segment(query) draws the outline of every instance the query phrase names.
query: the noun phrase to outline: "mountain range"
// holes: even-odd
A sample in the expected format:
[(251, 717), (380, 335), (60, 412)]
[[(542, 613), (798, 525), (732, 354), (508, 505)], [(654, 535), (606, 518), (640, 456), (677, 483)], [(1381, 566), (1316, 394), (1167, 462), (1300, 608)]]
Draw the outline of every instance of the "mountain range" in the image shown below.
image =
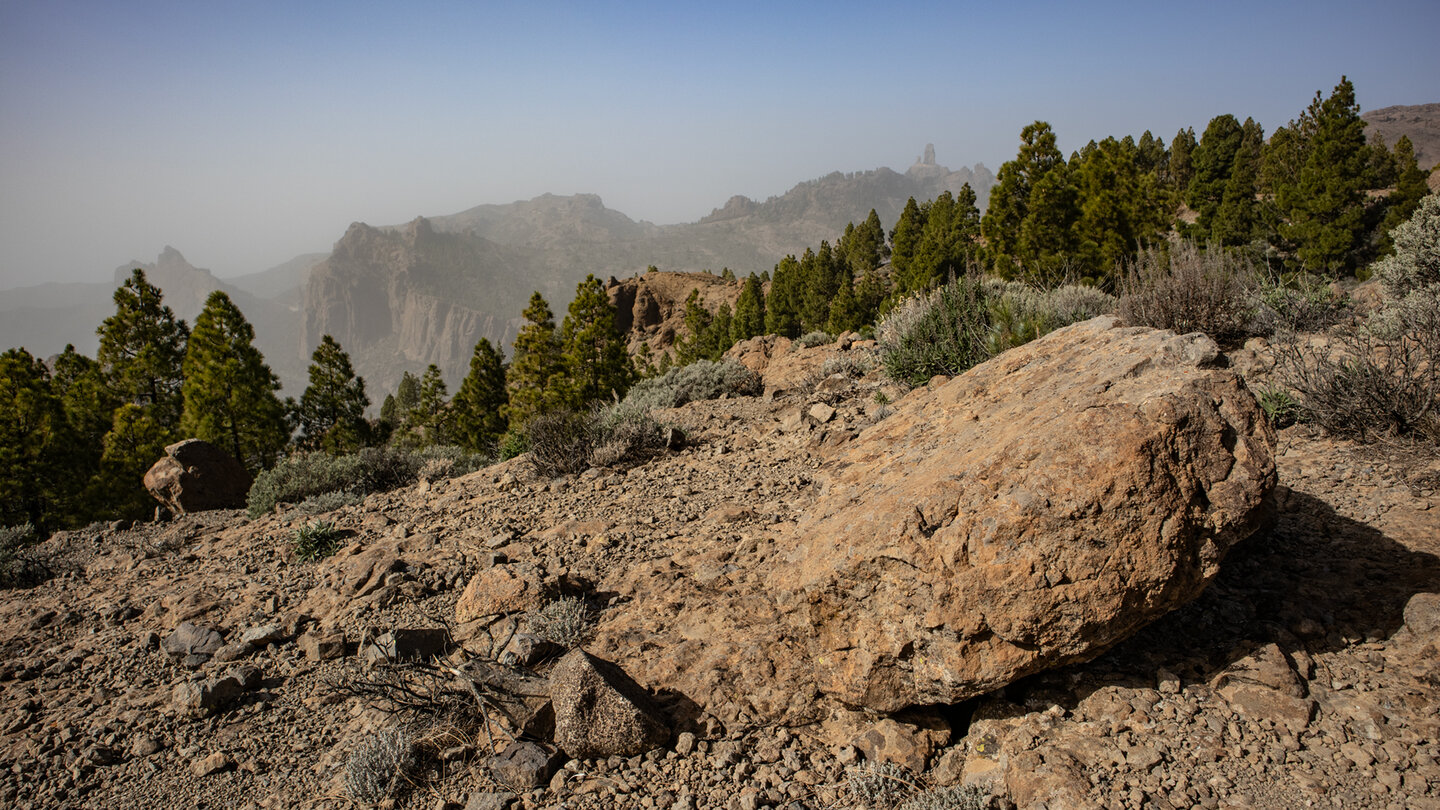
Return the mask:
[(260, 273), (223, 280), (187, 262), (178, 250), (167, 246), (153, 263), (132, 261), (117, 267), (111, 283), (47, 284), (4, 291), (0, 299), (0, 347), (24, 346), (42, 357), (60, 352), (68, 342), (92, 357), (97, 347), (96, 327), (113, 312), (112, 291), (139, 266), (179, 316), (192, 322), (211, 290), (226, 290), (256, 328), (256, 342), (291, 396), (304, 389), (309, 356), (324, 334), (332, 334), (350, 354), (375, 403), (396, 386), (402, 374), (436, 364), (453, 388), (467, 370), (470, 352), (481, 336), (508, 350), (532, 291), (542, 292), (560, 321), (578, 283), (591, 273), (601, 279), (633, 276), (653, 266), (676, 271), (731, 270), (739, 277), (770, 270), (781, 257), (838, 237), (847, 223), (862, 221), (873, 207), (887, 228), (893, 225), (910, 196), (922, 201), (970, 183), (983, 209), (995, 176), (983, 165), (952, 170), (937, 163), (930, 146), (904, 174), (886, 168), (847, 174), (838, 172), (798, 184), (784, 194), (759, 202), (737, 195), (697, 222), (663, 226), (633, 220), (593, 195), (545, 196), (503, 205), (483, 205), (445, 216), (420, 217), (401, 225), (352, 224), (327, 254), (307, 254)]

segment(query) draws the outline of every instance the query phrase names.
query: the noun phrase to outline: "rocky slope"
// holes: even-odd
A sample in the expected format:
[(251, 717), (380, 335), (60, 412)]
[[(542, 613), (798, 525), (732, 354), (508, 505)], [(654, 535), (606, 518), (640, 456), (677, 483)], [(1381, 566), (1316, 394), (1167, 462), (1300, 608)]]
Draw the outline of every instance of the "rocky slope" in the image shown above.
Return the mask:
[(1417, 162), (1420, 168), (1427, 171), (1440, 163), (1440, 103), (1394, 106), (1367, 111), (1360, 116), (1365, 120), (1367, 138), (1379, 133), (1391, 149), (1402, 135), (1408, 137), (1415, 147)]
[[(1063, 665), (960, 703), (875, 711), (828, 699), (766, 709), (765, 700), (800, 694), (772, 645), (792, 632), (784, 611), (751, 626), (754, 651), (710, 652), (739, 676), (711, 684), (729, 703), (674, 688), (650, 661), (691, 661), (717, 622), (713, 608), (769, 611), (765, 604), (707, 603), (685, 595), (732, 592), (788, 576), (790, 555), (834, 513), (840, 478), (866, 448), (906, 448), (899, 426), (926, 424), (932, 409), (964, 388), (966, 376), (903, 395), (876, 375), (824, 377), (826, 359), (863, 367), (864, 344), (799, 350), (764, 341), (738, 350), (765, 371), (767, 394), (699, 402), (659, 414), (686, 434), (686, 444), (637, 466), (541, 481), (519, 459), (457, 479), (426, 482), (324, 515), (348, 533), (340, 553), (322, 562), (297, 561), (289, 538), (309, 517), (283, 510), (252, 521), (235, 512), (205, 512), (158, 524), (99, 526), (50, 538), (45, 547), (70, 568), (44, 585), (0, 598), (0, 804), (17, 807), (105, 806), (348, 807), (344, 765), (370, 730), (404, 721), (352, 687), (377, 677), (358, 645), (387, 631), (446, 627), (464, 646), (448, 663), (512, 652), (523, 612), (558, 593), (585, 593), (601, 614), (592, 652), (622, 664), (659, 702), (672, 733), (661, 750), (524, 764), (499, 720), (489, 731), (434, 718), (414, 730), (431, 751), (395, 804), (418, 808), (825, 808), (858, 806), (845, 781), (848, 767), (859, 761), (893, 761), (923, 772), (927, 784), (977, 784), (1022, 807), (1440, 807), (1440, 658), (1435, 647), (1440, 625), (1440, 460), (1431, 450), (1363, 448), (1288, 428), (1274, 437), (1274, 522), (1229, 551), (1200, 596), (1088, 662)], [(1036, 458), (1012, 483), (1058, 475)], [(1136, 412), (1168, 413), (1162, 399), (1141, 399)], [(988, 373), (1025, 374), (1013, 355)]]

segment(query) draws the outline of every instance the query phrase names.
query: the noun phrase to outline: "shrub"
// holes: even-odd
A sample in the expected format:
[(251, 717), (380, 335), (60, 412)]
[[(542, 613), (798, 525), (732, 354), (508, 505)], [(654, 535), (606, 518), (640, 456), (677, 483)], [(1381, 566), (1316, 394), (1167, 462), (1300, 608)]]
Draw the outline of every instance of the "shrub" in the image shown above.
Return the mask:
[(752, 396), (761, 393), (762, 383), (759, 375), (736, 361), (727, 359), (717, 362), (700, 360), (685, 366), (670, 369), (663, 375), (639, 381), (628, 392), (624, 403), (647, 411), (659, 408), (675, 408), (692, 401), (712, 399), (725, 395), (740, 396)]
[(874, 368), (875, 363), (872, 355), (855, 352), (846, 352), (828, 358), (823, 362), (820, 373), (822, 378), (827, 378), (836, 374), (843, 374), (848, 377), (855, 378), (862, 378)]
[(1434, 293), (1416, 292), (1359, 324), (1349, 324), (1332, 330), (1328, 339), (1311, 341), (1290, 333), (1275, 341), (1277, 366), (1287, 386), (1297, 393), (1303, 415), (1327, 433), (1365, 441), (1384, 436), (1416, 436), (1440, 439), (1440, 287)]
[(988, 358), (987, 341), (990, 328), (989, 313), (981, 283), (975, 277), (955, 277), (939, 288), (907, 299), (886, 315), (877, 329), (881, 362), (889, 376), (896, 381), (914, 385), (922, 384), (938, 374), (956, 375)]
[(1440, 194), (1432, 193), (1425, 197), (1409, 220), (1396, 227), (1391, 233), (1396, 253), (1376, 263), (1375, 269), (1388, 295), (1397, 299), (1403, 298), (1413, 292), (1440, 285)]
[(794, 341), (794, 345), (803, 348), (812, 348), (828, 344), (833, 342), (834, 338), (826, 332), (820, 331), (814, 331), (803, 334)]
[(566, 409), (558, 409), (537, 414), (525, 423), (524, 430), (529, 448), (529, 459), (538, 475), (551, 478), (582, 471), (590, 465), (590, 457), (593, 446), (593, 434), (590, 414)]
[(598, 410), (593, 420), (591, 462), (594, 466), (608, 466), (628, 461), (639, 461), (663, 449), (666, 445), (664, 430), (647, 410), (623, 402)]
[(346, 489), (323, 493), (307, 498), (295, 508), (300, 514), (313, 515), (334, 511), (343, 507), (358, 504), (363, 501), (363, 497), (353, 490)]
[(918, 787), (916, 776), (900, 764), (883, 762), (864, 762), (848, 768), (846, 786), (850, 795), (855, 802), (880, 810), (892, 808), (916, 792)]
[(366, 804), (374, 804), (394, 795), (417, 764), (415, 747), (407, 732), (399, 729), (383, 729), (367, 735), (352, 751), (346, 763), (344, 781), (345, 789), (353, 799)]
[(0, 589), (23, 588), (34, 587), (48, 580), (54, 573), (46, 559), (29, 546), (35, 542), (34, 526), (28, 522), (19, 526), (0, 527)]
[(292, 533), (292, 543), (298, 559), (303, 562), (310, 562), (320, 560), (332, 555), (338, 550), (341, 534), (331, 522), (318, 521), (313, 523), (307, 523)]
[(278, 503), (298, 503), (314, 497), (337, 492), (348, 492), (358, 499), (367, 494), (386, 491), (414, 483), (427, 464), (439, 460), (449, 461), (449, 475), (462, 475), (484, 466), (488, 459), (457, 447), (431, 446), (419, 450), (390, 447), (361, 449), (358, 453), (339, 456), (318, 452), (295, 455), (256, 476), (247, 499), (248, 512), (253, 518), (272, 510)]
[(582, 598), (564, 597), (549, 603), (527, 615), (527, 624), (534, 635), (571, 650), (580, 645), (593, 631), (596, 619)]
[(1179, 334), (1203, 332), (1223, 346), (1235, 346), (1246, 334), (1252, 311), (1249, 290), (1257, 274), (1250, 262), (1238, 254), (1213, 246), (1203, 251), (1191, 242), (1181, 242), (1168, 257), (1154, 248), (1142, 250), (1123, 273), (1118, 315), (1129, 324), (1171, 330)]
[(1302, 271), (1277, 277), (1260, 278), (1253, 289), (1251, 308), (1254, 313), (1254, 320), (1249, 329), (1251, 333), (1268, 335), (1283, 331), (1319, 331), (1345, 320), (1350, 312), (1350, 299), (1333, 286), (1331, 279)]

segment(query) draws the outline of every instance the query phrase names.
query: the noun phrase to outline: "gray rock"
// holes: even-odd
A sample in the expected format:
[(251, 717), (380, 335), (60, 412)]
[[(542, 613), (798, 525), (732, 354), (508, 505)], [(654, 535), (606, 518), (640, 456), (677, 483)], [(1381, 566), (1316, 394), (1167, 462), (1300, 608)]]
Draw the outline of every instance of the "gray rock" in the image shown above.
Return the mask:
[(576, 648), (559, 661), (550, 675), (550, 695), (555, 717), (554, 742), (573, 758), (602, 758), (612, 756), (632, 756), (662, 746), (669, 737), (669, 730), (663, 714), (649, 694), (616, 665)]
[(170, 656), (188, 666), (198, 666), (209, 660), (224, 644), (224, 639), (219, 632), (211, 628), (199, 626), (186, 622), (179, 625), (161, 644), (163, 650)]
[(523, 741), (511, 744), (499, 754), (489, 760), (489, 768), (496, 781), (516, 791), (523, 792), (546, 785), (558, 766), (560, 758), (558, 754), (549, 752), (537, 744)]
[(234, 764), (228, 755), (222, 752), (215, 752), (201, 760), (194, 761), (191, 766), (192, 773), (198, 777), (205, 777), (232, 768)]
[(240, 637), (240, 642), (258, 647), (262, 647), (271, 643), (277, 643), (284, 640), (285, 636), (284, 628), (280, 625), (273, 623), (250, 628), (243, 632)]
[(516, 794), (508, 792), (501, 792), (477, 791), (470, 794), (463, 810), (510, 810), (519, 798)]

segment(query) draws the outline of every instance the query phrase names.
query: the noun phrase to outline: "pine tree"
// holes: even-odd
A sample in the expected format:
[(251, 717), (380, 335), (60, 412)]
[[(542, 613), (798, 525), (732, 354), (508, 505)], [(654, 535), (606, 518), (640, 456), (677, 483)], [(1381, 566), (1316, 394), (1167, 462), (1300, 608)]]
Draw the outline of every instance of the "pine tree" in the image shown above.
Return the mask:
[(52, 391), (61, 403), (68, 428), (69, 439), (66, 447), (61, 449), (62, 463), (69, 472), (62, 488), (62, 509), (70, 525), (83, 525), (108, 513), (97, 485), (105, 434), (112, 428), (114, 411), (121, 404), (107, 385), (98, 362), (76, 351), (72, 345), (67, 345), (63, 353), (56, 358), (51, 379)]
[(449, 444), (451, 440), (451, 417), (448, 405), (448, 391), (438, 366), (430, 363), (420, 381), (416, 406), (410, 412), (409, 424), (421, 432), (420, 438), (422, 445), (438, 445)]
[(980, 219), (974, 192), (966, 182), (956, 197), (948, 191), (944, 191), (932, 201), (926, 211), (925, 222), (909, 273), (896, 278), (896, 286), (904, 291), (924, 289), (942, 283), (951, 276), (963, 274), (975, 256), (976, 244), (980, 231)]
[(64, 480), (74, 473), (64, 464), (63, 451), (71, 442), (61, 401), (52, 390), (49, 372), (43, 362), (19, 347), (0, 354), (0, 526), (16, 526), (28, 522), (44, 532), (63, 524)]
[(333, 454), (352, 452), (368, 442), (369, 426), (363, 414), (369, 405), (364, 379), (355, 375), (349, 356), (331, 336), (326, 333), (312, 355), (312, 362), (308, 369), (309, 385), (302, 395), (298, 410), (302, 445), (311, 449), (320, 449)]
[(714, 352), (713, 317), (700, 301), (698, 287), (690, 292), (684, 304), (684, 322), (686, 334), (675, 341), (676, 362), (682, 366), (687, 365), (701, 359), (710, 359)]
[(1363, 130), (1366, 123), (1360, 118), (1352, 84), (1344, 76), (1330, 96), (1320, 103), (1314, 117), (1315, 132), (1295, 183), (1276, 189), (1277, 201), (1287, 220), (1281, 227), (1281, 233), (1295, 244), (1297, 257), (1303, 265), (1315, 271), (1333, 273), (1354, 270), (1364, 238), (1365, 212), (1364, 206), (1368, 153)]
[(923, 207), (916, 203), (915, 198), (910, 196), (891, 234), (891, 276), (899, 293), (909, 290), (908, 282), (913, 276), (912, 265), (923, 234), (928, 206)]
[(1193, 128), (1188, 127), (1178, 131), (1172, 142), (1169, 154), (1168, 171), (1164, 177), (1171, 189), (1179, 193), (1182, 199), (1187, 195), (1193, 175), (1192, 155), (1198, 144)]
[(561, 326), (561, 342), (563, 349), (563, 362), (568, 380), (567, 404), (574, 408), (580, 408), (606, 397), (623, 397), (633, 380), (634, 372), (624, 340), (615, 326), (615, 310), (601, 282), (592, 275), (577, 285), (576, 295)]
[(395, 398), (396, 405), (402, 418), (408, 418), (409, 411), (415, 408), (419, 404), (420, 384), (419, 378), (410, 372), (405, 370), (397, 387)]
[(1426, 172), (1419, 170), (1413, 144), (1407, 136), (1402, 135), (1397, 142), (1393, 154), (1393, 159), (1396, 167), (1394, 188), (1385, 201), (1385, 213), (1380, 229), (1383, 235), (1382, 250), (1388, 252), (1390, 245), (1390, 232), (1398, 225), (1409, 220), (1429, 191)]
[(552, 310), (538, 291), (533, 294), (523, 315), (527, 322), (520, 330), (513, 345), (514, 352), (512, 361), (507, 371), (508, 403), (506, 407), (506, 418), (511, 428), (519, 428), (536, 415), (556, 407), (563, 402), (560, 389), (564, 384), (564, 368)]
[(131, 403), (124, 403), (115, 411), (111, 430), (105, 435), (96, 489), (103, 494), (104, 513), (113, 517), (139, 519), (153, 513), (156, 503), (143, 485), (143, 476), (153, 464), (165, 455), (164, 449), (177, 439), (175, 431), (165, 426), (155, 417), (153, 409)]
[(117, 314), (105, 319), (97, 331), (100, 341), (97, 359), (117, 400), (151, 408), (158, 424), (173, 428), (179, 424), (182, 406), (181, 389), (183, 382), (182, 369), (188, 337), (188, 330), (184, 321), (176, 319), (172, 310), (164, 305), (161, 290), (148, 283), (143, 270), (135, 269), (130, 278), (112, 295)]
[(1211, 120), (1193, 154), (1193, 176), (1186, 195), (1186, 203), (1197, 215), (1195, 235), (1201, 242), (1210, 239), (1213, 219), (1222, 202), (1244, 134), (1240, 124), (1233, 115), (1225, 114)]
[(878, 269), (890, 254), (886, 241), (885, 230), (874, 208), (860, 226), (847, 226), (846, 237), (842, 240), (843, 250), (839, 251), (843, 260), (849, 267), (852, 278), (859, 278), (868, 270)]
[(254, 330), (226, 293), (218, 290), (210, 294), (190, 336), (184, 360), (183, 411), (179, 430), (187, 436), (204, 439), (227, 451), (253, 474), (273, 464), (288, 442), (284, 406), (275, 394), (281, 385), (253, 344)]
[(804, 280), (803, 289), (802, 330), (806, 332), (826, 330), (832, 301), (841, 284), (841, 279), (849, 273), (848, 265), (837, 256), (827, 241), (822, 241), (818, 251), (807, 250), (800, 262), (802, 276)]
[(765, 298), (762, 285), (758, 277), (752, 272), (747, 278), (737, 301), (731, 328), (731, 344), (757, 336), (765, 333)]
[(1264, 236), (1259, 204), (1257, 199), (1261, 158), (1264, 142), (1263, 128), (1248, 117), (1242, 126), (1242, 136), (1234, 157), (1229, 178), (1226, 183), (1219, 206), (1215, 210), (1209, 226), (1209, 237), (1223, 246), (1242, 246)]
[(452, 402), (454, 436), (457, 443), (471, 452), (488, 453), (494, 449), (495, 442), (509, 428), (504, 414), (508, 399), (503, 355), (485, 338), (480, 338), (473, 351), (468, 372)]
[(1003, 276), (1014, 276), (1023, 266), (1031, 272), (1037, 270), (1032, 265), (1068, 246), (1068, 237), (1055, 229), (1067, 230), (1074, 217), (1074, 200), (1063, 172), (1065, 161), (1057, 146), (1056, 138), (1048, 123), (1037, 121), (1022, 129), (1020, 147), (1016, 159), (1003, 164), (998, 174), (981, 226), (995, 270)]
[(769, 292), (765, 301), (765, 329), (767, 333), (793, 338), (800, 336), (801, 320), (801, 303), (803, 278), (799, 261), (792, 255), (787, 255), (775, 266)]
[(1022, 222), (1015, 247), (1016, 255), (1027, 277), (1048, 285), (1058, 282), (1076, 249), (1074, 226), (1079, 216), (1078, 193), (1071, 181), (1068, 166), (1062, 162), (1053, 166), (1033, 186), (1025, 218)]

